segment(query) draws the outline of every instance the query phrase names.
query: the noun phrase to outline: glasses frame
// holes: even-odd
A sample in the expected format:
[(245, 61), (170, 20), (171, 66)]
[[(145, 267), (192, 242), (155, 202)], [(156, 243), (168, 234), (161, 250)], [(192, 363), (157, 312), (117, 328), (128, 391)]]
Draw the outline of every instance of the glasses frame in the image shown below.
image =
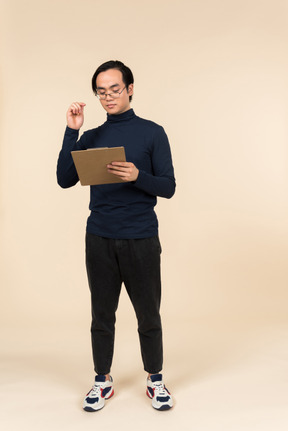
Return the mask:
[[(125, 87), (120, 91), (115, 91), (114, 93), (105, 93), (101, 95), (97, 93), (97, 89), (96, 92), (96, 97), (100, 100), (106, 100), (107, 96), (109, 96), (113, 99), (115, 99), (119, 98), (122, 93), (127, 86), (123, 86)], [(115, 98), (114, 96), (117, 94), (117, 95)], [(112, 95), (113, 94), (113, 97)]]

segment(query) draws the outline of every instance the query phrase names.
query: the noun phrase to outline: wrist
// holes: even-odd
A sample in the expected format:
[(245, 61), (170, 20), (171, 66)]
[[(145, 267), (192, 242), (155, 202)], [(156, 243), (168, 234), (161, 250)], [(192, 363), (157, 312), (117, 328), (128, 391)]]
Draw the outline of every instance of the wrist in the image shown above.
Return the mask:
[(75, 133), (75, 135), (77, 134), (78, 136), (79, 132), (79, 129), (75, 129), (71, 127), (68, 125), (66, 125), (66, 130), (69, 134), (70, 133), (74, 135)]
[(81, 129), (79, 128), (77, 128), (67, 125), (67, 127), (73, 130), (78, 131)]

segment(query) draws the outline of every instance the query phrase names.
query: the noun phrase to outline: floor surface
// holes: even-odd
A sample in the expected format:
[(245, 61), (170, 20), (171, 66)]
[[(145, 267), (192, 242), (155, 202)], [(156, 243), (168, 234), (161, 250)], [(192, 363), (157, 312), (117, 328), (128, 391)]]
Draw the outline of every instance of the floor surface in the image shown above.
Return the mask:
[(89, 335), (81, 328), (75, 329), (69, 339), (63, 328), (9, 329), (2, 336), (0, 401), (1, 405), (0, 427), (4, 431), (29, 430), (54, 431), (121, 428), (128, 430), (166, 429), (204, 431), (269, 431), (288, 431), (288, 348), (287, 344), (288, 324), (271, 322), (250, 322), (245, 324), (195, 321), (188, 334), (183, 335), (184, 322), (179, 321), (176, 326), (168, 323), (166, 329), (165, 348), (166, 353), (165, 382), (174, 397), (175, 405), (171, 411), (157, 412), (151, 406), (151, 402), (145, 394), (145, 374), (142, 370), (138, 342), (134, 329), (121, 327), (121, 333), (116, 340), (113, 373), (116, 394), (107, 402), (103, 410), (95, 413), (87, 413), (82, 410), (82, 398), (92, 385), (91, 358)]

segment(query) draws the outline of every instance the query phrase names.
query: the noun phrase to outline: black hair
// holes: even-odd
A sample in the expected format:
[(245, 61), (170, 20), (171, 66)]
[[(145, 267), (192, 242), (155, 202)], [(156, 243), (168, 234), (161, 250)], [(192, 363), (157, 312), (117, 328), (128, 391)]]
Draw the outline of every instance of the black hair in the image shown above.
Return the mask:
[[(104, 63), (98, 67), (94, 74), (92, 78), (92, 89), (95, 94), (96, 94), (97, 90), (96, 81), (98, 75), (102, 72), (106, 71), (110, 69), (118, 69), (122, 74), (122, 78), (127, 90), (129, 85), (134, 83), (134, 78), (131, 70), (125, 65), (121, 61), (115, 60), (117, 61), (111, 60)], [(128, 97), (130, 102), (132, 99), (132, 95)]]

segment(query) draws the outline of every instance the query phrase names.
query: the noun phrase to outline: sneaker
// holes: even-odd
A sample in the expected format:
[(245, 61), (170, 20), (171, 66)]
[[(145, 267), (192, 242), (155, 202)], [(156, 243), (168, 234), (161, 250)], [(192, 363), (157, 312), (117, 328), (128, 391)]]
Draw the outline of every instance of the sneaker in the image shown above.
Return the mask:
[(105, 399), (108, 399), (113, 396), (114, 392), (113, 385), (113, 380), (110, 375), (110, 380), (106, 380), (105, 375), (97, 375), (95, 378), (95, 383), (90, 391), (89, 391), (84, 400), (83, 408), (85, 411), (92, 412), (99, 410), (103, 408), (105, 403)]
[(173, 405), (172, 397), (162, 381), (162, 374), (155, 374), (150, 376), (147, 380), (147, 389), (146, 393), (151, 400), (152, 398), (152, 405), (155, 409), (160, 410), (166, 410), (170, 409)]

